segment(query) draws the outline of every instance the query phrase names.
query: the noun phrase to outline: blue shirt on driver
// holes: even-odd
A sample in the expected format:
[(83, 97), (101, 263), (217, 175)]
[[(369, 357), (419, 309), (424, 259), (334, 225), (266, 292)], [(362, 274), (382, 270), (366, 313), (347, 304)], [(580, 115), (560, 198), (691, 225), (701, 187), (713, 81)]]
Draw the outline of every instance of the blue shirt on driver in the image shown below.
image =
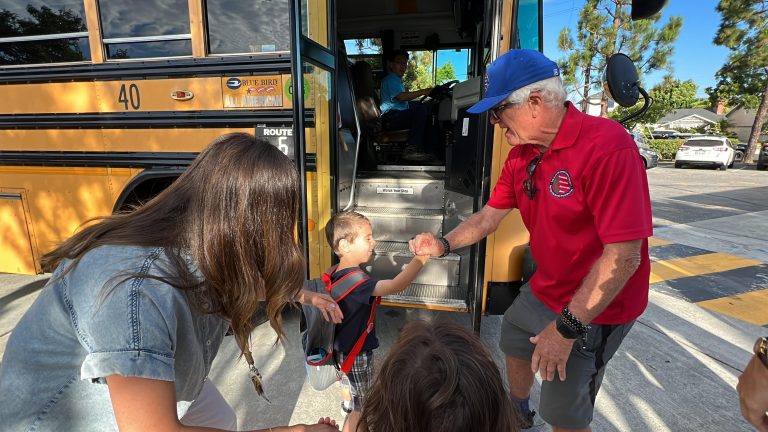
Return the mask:
[(380, 95), (381, 103), (380, 109), (383, 114), (391, 110), (407, 110), (409, 106), (407, 101), (399, 101), (394, 97), (399, 94), (405, 92), (405, 90), (402, 79), (398, 75), (393, 72), (389, 72), (381, 81)]

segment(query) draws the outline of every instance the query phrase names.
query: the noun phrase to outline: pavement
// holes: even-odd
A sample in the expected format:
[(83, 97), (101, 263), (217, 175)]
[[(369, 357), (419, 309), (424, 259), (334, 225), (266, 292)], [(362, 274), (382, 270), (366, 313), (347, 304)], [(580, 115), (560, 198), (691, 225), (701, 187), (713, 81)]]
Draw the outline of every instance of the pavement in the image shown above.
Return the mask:
[[(744, 184), (731, 185), (727, 194), (719, 190), (696, 193), (671, 192), (663, 188), (686, 188), (663, 176), (678, 174), (657, 168), (649, 171), (654, 207), (655, 236), (650, 240), (652, 263), (650, 303), (610, 363), (597, 402), (592, 426), (595, 431), (746, 431), (753, 430), (741, 417), (735, 385), (750, 357), (754, 339), (768, 333), (768, 239), (768, 176), (753, 177)], [(323, 415), (342, 420), (340, 391), (332, 387), (324, 392), (313, 391), (306, 382), (299, 339), (299, 312), (291, 310), (284, 315), (288, 339), (276, 344), (276, 334), (265, 324), (254, 330), (252, 352), (262, 373), (270, 403), (257, 396), (247, 376), (248, 369), (232, 340), (226, 340), (215, 362), (210, 377), (237, 412), (241, 430), (315, 421)], [(47, 275), (31, 276), (0, 274), (0, 352), (4, 351), (9, 333), (44, 285)], [(382, 306), (377, 316), (377, 330), (382, 347), (375, 352), (379, 363), (405, 322), (420, 319), (454, 321), (470, 327), (468, 314)], [(482, 319), (480, 336), (503, 368), (503, 356), (498, 347), (501, 316), (486, 316)], [(538, 403), (539, 381), (531, 396), (534, 410)], [(549, 431), (550, 427), (540, 421), (532, 430)], [(683, 177), (702, 174), (693, 171), (680, 174)], [(725, 199), (740, 191), (741, 198)], [(728, 180), (740, 179), (735, 173)]]

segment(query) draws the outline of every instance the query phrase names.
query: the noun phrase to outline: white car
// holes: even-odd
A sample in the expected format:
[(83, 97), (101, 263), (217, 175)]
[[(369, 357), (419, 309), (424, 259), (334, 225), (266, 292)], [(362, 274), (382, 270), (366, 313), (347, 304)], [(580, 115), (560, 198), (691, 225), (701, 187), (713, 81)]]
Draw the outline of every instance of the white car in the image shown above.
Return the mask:
[(680, 168), (686, 165), (699, 166), (709, 166), (725, 170), (729, 167), (732, 167), (735, 159), (735, 151), (731, 142), (726, 137), (702, 136), (687, 139), (679, 148), (675, 157), (675, 168)]

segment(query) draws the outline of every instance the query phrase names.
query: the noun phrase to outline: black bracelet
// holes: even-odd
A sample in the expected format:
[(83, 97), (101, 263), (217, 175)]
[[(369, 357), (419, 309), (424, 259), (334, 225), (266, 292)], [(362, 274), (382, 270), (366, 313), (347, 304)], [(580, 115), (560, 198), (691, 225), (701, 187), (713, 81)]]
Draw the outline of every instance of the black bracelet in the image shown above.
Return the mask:
[(442, 244), (444, 249), (443, 254), (438, 257), (442, 257), (441, 258), (446, 256), (451, 253), (451, 248), (450, 244), (446, 238), (442, 237), (438, 238), (438, 239)]
[(569, 327), (575, 331), (582, 336), (587, 334), (588, 330), (588, 326), (585, 325), (574, 316), (566, 306), (562, 310), (560, 315), (564, 323)]

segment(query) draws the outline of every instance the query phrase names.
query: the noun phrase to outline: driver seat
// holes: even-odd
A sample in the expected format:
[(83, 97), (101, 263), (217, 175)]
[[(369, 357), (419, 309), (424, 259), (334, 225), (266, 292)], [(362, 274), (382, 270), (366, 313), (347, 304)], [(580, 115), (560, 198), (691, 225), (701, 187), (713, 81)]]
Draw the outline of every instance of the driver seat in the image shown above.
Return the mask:
[(408, 129), (386, 131), (382, 130), (381, 113), (379, 99), (374, 89), (373, 72), (369, 63), (361, 60), (350, 67), (355, 92), (356, 104), (360, 115), (361, 127), (377, 146), (399, 143), (406, 143), (408, 138)]

